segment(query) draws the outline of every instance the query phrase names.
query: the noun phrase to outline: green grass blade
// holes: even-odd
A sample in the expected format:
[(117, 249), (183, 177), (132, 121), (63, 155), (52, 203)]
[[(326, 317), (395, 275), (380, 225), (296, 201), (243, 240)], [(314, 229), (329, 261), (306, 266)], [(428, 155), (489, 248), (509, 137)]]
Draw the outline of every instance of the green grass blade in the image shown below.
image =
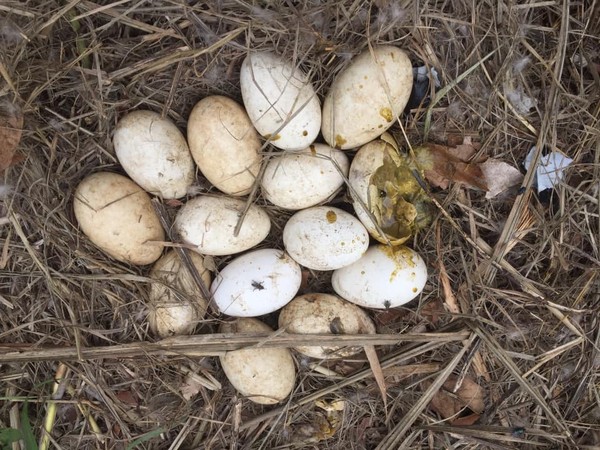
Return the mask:
[(126, 448), (126, 450), (133, 450), (139, 445), (150, 440), (151, 439), (158, 436), (165, 431), (167, 431), (163, 428), (161, 427), (157, 429), (149, 432), (139, 437), (130, 443)]
[(22, 438), (25, 444), (25, 450), (38, 450), (38, 447), (29, 418), (28, 409), (28, 404), (29, 403), (25, 402), (21, 411), (21, 426)]

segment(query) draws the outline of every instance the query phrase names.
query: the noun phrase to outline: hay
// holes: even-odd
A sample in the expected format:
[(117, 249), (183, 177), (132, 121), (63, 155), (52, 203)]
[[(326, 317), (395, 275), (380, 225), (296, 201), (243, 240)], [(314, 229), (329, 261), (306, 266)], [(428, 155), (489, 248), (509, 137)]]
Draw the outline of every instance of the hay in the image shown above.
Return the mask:
[[(27, 400), (29, 417), (39, 440), (61, 356), (69, 369), (54, 398), (57, 412), (49, 442), (57, 448), (124, 448), (135, 440), (144, 449), (229, 448), (516, 448), (597, 448), (600, 444), (600, 323), (597, 312), (600, 305), (600, 131), (600, 5), (596, 2), (465, 2), (359, 1), (183, 2), (169, 1), (5, 1), (0, 4), (0, 99), (22, 107), (26, 125), (19, 150), (26, 160), (5, 172), (0, 233), (0, 428), (20, 426), (20, 412)], [(120, 172), (110, 138), (118, 119), (127, 111), (145, 107), (169, 117), (183, 130), (193, 104), (208, 94), (224, 94), (241, 101), (238, 80), (240, 64), (249, 49), (271, 49), (309, 71), (321, 95), (354, 55), (372, 44), (395, 44), (410, 51), (413, 62), (437, 68), (444, 86), (453, 86), (429, 109), (417, 108), (401, 121), (412, 146), (427, 138), (443, 144), (468, 135), (482, 143), (481, 153), (519, 166), (532, 146), (560, 149), (576, 160), (548, 203), (540, 200), (528, 174), (524, 191), (489, 200), (481, 193), (455, 185), (448, 191), (433, 192), (439, 212), (433, 226), (411, 243), (427, 262), (431, 272), (425, 292), (406, 308), (373, 314), (384, 337), (378, 349), (389, 389), (386, 412), (365, 358), (316, 364), (296, 354), (300, 374), (291, 400), (279, 407), (261, 407), (236, 396), (212, 355), (235, 345), (212, 336), (211, 346), (193, 353), (193, 338), (176, 339), (154, 344), (145, 321), (148, 268), (132, 267), (106, 257), (79, 232), (71, 209), (73, 190), (85, 175), (103, 169)], [(485, 390), (485, 409), (472, 425), (446, 424), (427, 404), (451, 374), (478, 382)], [(316, 400), (345, 399), (346, 408), (331, 437), (318, 443), (308, 429), (319, 422)], [(280, 246), (281, 229), (288, 215), (256, 197), (276, 221), (268, 244)], [(313, 273), (307, 282), (310, 290), (328, 289), (328, 275)], [(220, 319), (212, 315), (197, 329), (204, 334), (215, 330)], [(459, 314), (449, 314), (440, 304), (454, 299)], [(399, 126), (391, 130), (403, 147), (409, 146)], [(445, 333), (446, 339), (418, 340), (425, 333)], [(281, 335), (270, 344), (288, 346), (294, 343)], [(195, 192), (213, 190), (199, 177)], [(190, 386), (190, 370), (204, 381)], [(397, 331), (416, 338), (392, 340)], [(252, 337), (244, 343), (264, 342), (264, 337)], [(171, 219), (176, 207), (165, 206)], [(229, 259), (214, 258), (218, 267)], [(471, 66), (475, 70), (457, 82)], [(56, 355), (43, 350), (58, 347)], [(360, 337), (343, 336), (352, 343)]]

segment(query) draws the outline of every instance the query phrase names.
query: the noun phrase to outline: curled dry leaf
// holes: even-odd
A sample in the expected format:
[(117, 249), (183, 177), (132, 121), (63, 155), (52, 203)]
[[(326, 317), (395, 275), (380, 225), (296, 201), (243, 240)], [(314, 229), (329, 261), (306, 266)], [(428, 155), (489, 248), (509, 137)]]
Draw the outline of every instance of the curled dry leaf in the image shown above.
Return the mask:
[(486, 198), (491, 199), (496, 197), (501, 193), (514, 186), (519, 185), (522, 183), (524, 176), (518, 169), (507, 163), (496, 159), (491, 158), (480, 165), (488, 184), (488, 190), (486, 194)]
[(471, 188), (486, 191), (486, 198), (491, 199), (510, 188), (522, 182), (523, 176), (517, 168), (503, 161), (493, 158), (479, 158), (473, 159), (477, 150), (477, 146), (471, 142), (471, 138), (465, 138), (463, 143), (454, 147), (429, 143), (415, 149), (417, 161), (429, 183), (446, 190), (451, 182), (462, 183)]
[(0, 105), (0, 171), (4, 170), (16, 163), (20, 161), (20, 158), (16, 157), (15, 153), (22, 136), (23, 118), (20, 109), (11, 103), (6, 102)]
[(427, 143), (422, 146), (415, 149), (415, 153), (418, 163), (423, 170), (426, 178), (433, 185), (444, 189), (448, 188), (450, 182), (459, 182), (476, 189), (487, 191), (487, 183), (483, 173), (478, 163), (468, 161), (476, 151), (471, 144), (464, 144), (458, 147), (453, 148), (442, 145)]
[[(468, 377), (464, 378), (459, 388), (455, 392), (455, 388), (458, 377), (452, 374), (438, 392), (433, 397), (429, 406), (442, 417), (445, 419), (451, 419), (449, 423), (464, 425), (472, 420), (476, 420), (485, 409), (484, 398), (484, 389), (472, 379)], [(465, 412), (470, 413), (465, 416)]]

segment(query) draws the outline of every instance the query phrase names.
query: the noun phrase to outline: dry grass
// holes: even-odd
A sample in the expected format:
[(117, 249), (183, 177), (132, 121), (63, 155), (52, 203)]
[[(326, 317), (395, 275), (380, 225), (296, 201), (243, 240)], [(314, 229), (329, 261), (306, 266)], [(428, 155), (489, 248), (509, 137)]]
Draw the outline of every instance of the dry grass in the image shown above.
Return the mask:
[[(52, 383), (62, 357), (69, 370), (55, 397), (58, 410), (49, 445), (58, 448), (123, 448), (142, 436), (141, 449), (291, 448), (434, 448), (600, 448), (600, 251), (599, 203), (600, 199), (600, 3), (593, 1), (510, 2), (453, 0), (429, 2), (391, 1), (288, 1), (254, 2), (227, 0), (211, 2), (153, 1), (3, 1), (0, 5), (0, 99), (22, 106), (27, 127), (20, 148), (27, 159), (3, 175), (14, 191), (2, 201), (2, 214), (9, 219), (0, 230), (0, 427), (19, 427), (19, 411), (25, 400), (38, 437), (52, 397)], [(297, 388), (289, 402), (276, 408), (260, 407), (236, 396), (212, 355), (238, 344), (264, 341), (258, 336), (235, 344), (209, 336), (211, 345), (194, 352), (195, 337), (154, 344), (145, 322), (147, 269), (117, 263), (100, 252), (78, 230), (71, 208), (74, 187), (89, 173), (104, 168), (118, 172), (110, 135), (123, 112), (138, 108), (153, 109), (173, 119), (183, 130), (194, 102), (209, 94), (226, 94), (240, 101), (238, 75), (241, 62), (249, 49), (272, 49), (306, 68), (322, 94), (351, 57), (368, 45), (389, 42), (410, 50), (414, 61), (436, 67), (447, 86), (490, 53), (495, 52), (437, 102), (430, 111), (416, 110), (402, 121), (411, 144), (421, 143), (426, 132), (438, 143), (470, 134), (482, 142), (482, 152), (519, 166), (533, 144), (561, 149), (576, 161), (549, 205), (539, 201), (528, 174), (525, 192), (491, 200), (459, 186), (434, 194), (443, 210), (432, 227), (412, 242), (431, 268), (429, 282), (422, 296), (396, 314), (374, 313), (385, 339), (378, 348), (384, 370), (390, 368), (386, 412), (365, 358), (316, 366), (299, 355)], [(427, 404), (450, 374), (473, 379), (485, 389), (485, 409), (474, 426), (459, 427), (442, 422)], [(339, 429), (328, 439), (312, 444), (302, 432), (320, 416), (314, 400), (345, 398), (346, 406)], [(518, 87), (537, 102), (530, 114), (517, 110), (507, 94)], [(181, 392), (188, 371), (196, 373), (201, 382), (196, 396), (186, 401)], [(278, 234), (287, 215), (267, 206), (277, 220), (269, 245), (280, 245)], [(318, 274), (310, 280), (310, 290), (328, 289), (326, 276)], [(198, 330), (206, 335), (220, 319), (211, 316)], [(454, 315), (435, 308), (441, 300), (458, 308)], [(197, 192), (211, 190), (205, 180), (197, 179)], [(447, 337), (427, 340), (423, 333), (442, 333)], [(407, 147), (399, 127), (393, 130), (400, 143)], [(291, 346), (283, 336), (270, 344)], [(393, 333), (404, 333), (394, 342)]]

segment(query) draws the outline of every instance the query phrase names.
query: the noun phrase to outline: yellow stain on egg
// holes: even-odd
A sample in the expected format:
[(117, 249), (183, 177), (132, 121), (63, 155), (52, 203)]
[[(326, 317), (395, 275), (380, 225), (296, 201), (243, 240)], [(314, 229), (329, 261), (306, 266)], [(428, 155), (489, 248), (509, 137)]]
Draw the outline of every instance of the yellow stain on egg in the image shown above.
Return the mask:
[(408, 267), (415, 267), (416, 265), (414, 261), (412, 251), (408, 247), (404, 246), (391, 247), (389, 246), (382, 246), (381, 248), (384, 253), (391, 259), (395, 262), (395, 268), (390, 275), (389, 282), (393, 282), (393, 281), (400, 271), (405, 269)]
[(327, 210), (326, 217), (327, 221), (331, 224), (336, 222), (337, 218), (337, 214), (334, 211), (330, 210), (328, 212)]
[(265, 139), (272, 141), (275, 141), (281, 138), (281, 136), (280, 134), (270, 135), (272, 134), (268, 134), (264, 135)]
[(345, 138), (338, 134), (335, 137), (335, 147), (337, 148), (341, 148), (347, 141)]
[(387, 122), (392, 122), (393, 118), (393, 114), (391, 109), (387, 107), (382, 107), (379, 112), (380, 116), (384, 118)]
[(315, 145), (311, 144), (309, 147), (310, 151), (312, 156), (316, 156), (317, 154)]

